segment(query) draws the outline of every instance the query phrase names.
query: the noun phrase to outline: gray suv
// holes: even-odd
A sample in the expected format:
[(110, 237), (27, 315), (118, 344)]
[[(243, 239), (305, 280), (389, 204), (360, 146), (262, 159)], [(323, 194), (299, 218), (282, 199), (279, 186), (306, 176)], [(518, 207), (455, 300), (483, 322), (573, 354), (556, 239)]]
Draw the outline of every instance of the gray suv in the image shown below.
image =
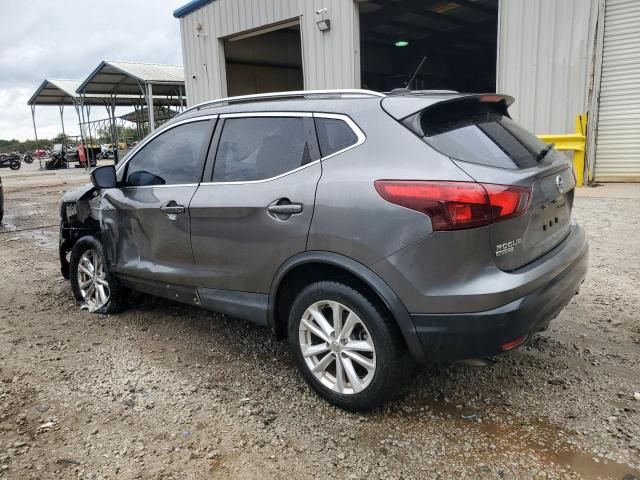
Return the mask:
[(571, 218), (575, 180), (569, 160), (515, 123), (507, 113), (512, 97), (441, 92), (339, 90), (279, 93), (217, 100), (192, 107), (143, 140), (117, 167), (102, 167), (92, 171), (92, 185), (65, 194), (61, 210), (60, 255), (64, 277), (70, 278), (76, 300), (93, 312), (113, 313), (125, 307), (128, 293), (134, 290), (198, 306), (264, 325), (288, 341), (299, 370), (313, 389), (330, 402), (346, 409), (367, 410), (394, 396), (409, 379), (413, 362), (453, 360), (494, 355), (516, 347), (547, 326), (576, 293), (586, 275), (588, 249), (584, 232)]

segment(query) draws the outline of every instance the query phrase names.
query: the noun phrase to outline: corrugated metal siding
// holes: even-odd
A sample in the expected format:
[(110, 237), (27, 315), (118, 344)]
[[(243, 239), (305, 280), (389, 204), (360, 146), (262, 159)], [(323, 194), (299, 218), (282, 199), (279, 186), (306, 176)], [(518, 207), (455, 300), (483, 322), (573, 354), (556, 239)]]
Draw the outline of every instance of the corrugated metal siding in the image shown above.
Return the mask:
[(604, 40), (600, 89), (598, 123), (596, 145), (595, 181), (640, 181), (640, 2), (636, 0), (606, 0), (605, 7)]
[[(345, 88), (356, 88), (360, 84), (358, 13), (357, 5), (351, 0), (218, 0), (180, 19), (187, 97), (188, 105), (226, 96), (226, 78), (223, 43), (221, 38), (296, 18), (300, 19), (304, 84), (306, 89)], [(328, 8), (328, 17), (331, 21), (331, 30), (323, 33), (317, 28), (315, 11), (322, 8)], [(197, 29), (198, 25), (203, 26), (199, 35)]]
[(497, 82), (499, 92), (513, 95), (517, 100), (510, 109), (514, 119), (537, 134), (553, 133), (574, 133), (576, 115), (587, 111), (588, 87), (595, 22), (594, 10), (597, 6), (597, 0), (500, 0)]

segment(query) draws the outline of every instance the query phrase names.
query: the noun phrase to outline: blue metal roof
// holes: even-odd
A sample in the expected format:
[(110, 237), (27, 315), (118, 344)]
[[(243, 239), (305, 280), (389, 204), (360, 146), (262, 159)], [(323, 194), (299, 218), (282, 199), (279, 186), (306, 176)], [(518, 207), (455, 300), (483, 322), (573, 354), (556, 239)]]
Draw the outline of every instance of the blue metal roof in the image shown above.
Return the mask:
[(206, 5), (216, 0), (191, 0), (190, 2), (180, 7), (173, 12), (173, 16), (176, 18), (181, 18)]

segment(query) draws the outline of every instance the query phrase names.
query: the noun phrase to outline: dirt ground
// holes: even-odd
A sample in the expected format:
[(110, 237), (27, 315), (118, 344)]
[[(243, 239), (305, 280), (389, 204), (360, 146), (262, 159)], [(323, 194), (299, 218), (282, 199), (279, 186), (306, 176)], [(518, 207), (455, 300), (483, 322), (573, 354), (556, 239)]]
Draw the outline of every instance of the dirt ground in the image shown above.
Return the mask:
[(99, 478), (110, 479), (290, 478), (519, 479), (539, 478), (634, 479), (640, 477), (640, 203), (640, 185), (580, 190), (574, 212), (591, 239), (590, 271), (583, 288), (554, 322), (528, 345), (480, 365), (454, 364), (418, 367), (406, 395), (384, 408), (366, 415), (353, 415), (329, 406), (308, 389), (293, 365), (284, 342), (275, 341), (264, 328), (198, 309), (161, 300), (148, 301), (114, 317), (82, 312), (74, 303), (69, 285), (60, 275), (57, 254), (58, 203), (64, 190), (88, 181), (83, 171), (38, 172), (34, 164), (16, 172), (0, 171), (5, 188), (6, 221), (0, 228), (0, 477), (4, 479)]

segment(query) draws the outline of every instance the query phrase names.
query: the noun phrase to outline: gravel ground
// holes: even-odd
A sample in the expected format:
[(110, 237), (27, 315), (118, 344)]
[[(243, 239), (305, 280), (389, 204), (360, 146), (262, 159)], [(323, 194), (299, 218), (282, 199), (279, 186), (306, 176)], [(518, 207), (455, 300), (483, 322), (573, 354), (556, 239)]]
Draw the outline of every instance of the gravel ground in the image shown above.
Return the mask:
[(359, 416), (331, 407), (311, 393), (295, 369), (284, 342), (275, 341), (263, 327), (162, 300), (149, 300), (114, 317), (83, 312), (75, 305), (69, 285), (59, 274), (56, 227), (34, 228), (57, 224), (57, 205), (63, 191), (87, 181), (81, 170), (39, 173), (33, 165), (18, 172), (2, 172), (6, 199), (6, 222), (0, 229), (0, 473), (1, 479), (100, 478), (194, 479), (199, 478), (396, 478), (413, 479), (588, 478), (634, 479), (640, 477), (640, 217), (640, 184), (629, 188), (630, 198), (611, 198), (608, 186), (580, 191), (574, 213), (589, 233), (592, 266), (581, 292), (546, 331), (518, 350), (476, 364), (427, 365), (417, 368), (406, 394), (382, 410)]

